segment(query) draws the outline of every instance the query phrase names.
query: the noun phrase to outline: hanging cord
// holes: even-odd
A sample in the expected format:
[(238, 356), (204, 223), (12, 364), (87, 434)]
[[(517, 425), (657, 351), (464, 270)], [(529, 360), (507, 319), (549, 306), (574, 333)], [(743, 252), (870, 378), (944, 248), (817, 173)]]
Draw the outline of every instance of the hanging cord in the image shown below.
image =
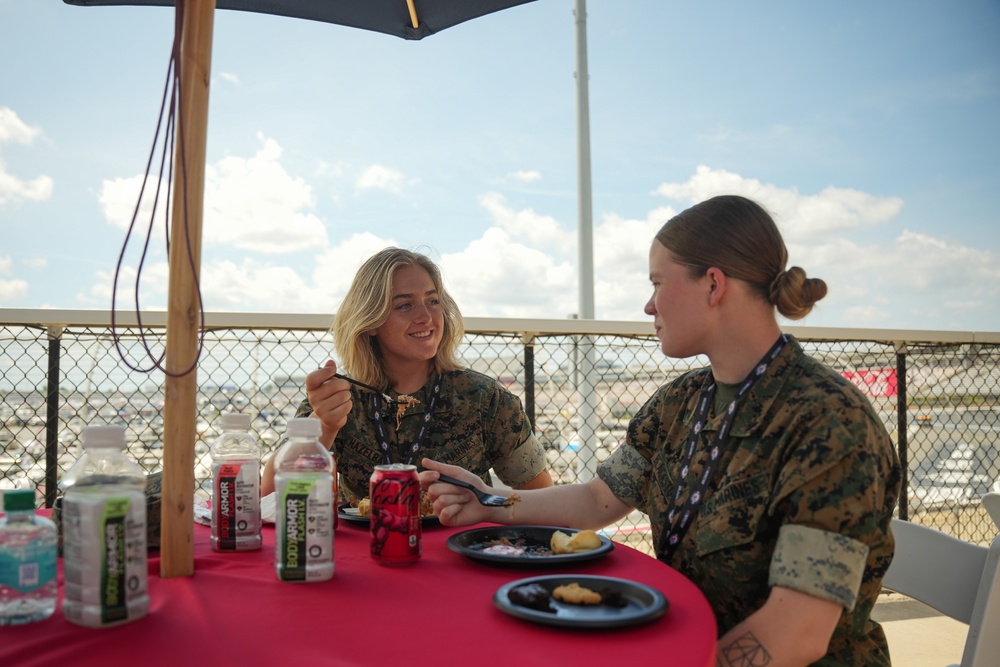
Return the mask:
[[(169, 372), (164, 365), (165, 351), (157, 356), (153, 351), (143, 328), (140, 304), (140, 288), (142, 272), (152, 235), (156, 213), (158, 209), (165, 165), (167, 172), (167, 185), (165, 211), (165, 242), (168, 259), (170, 255), (170, 203), (173, 190), (173, 161), (168, 158), (174, 154), (177, 110), (180, 105), (180, 58), (184, 4), (183, 0), (177, 4), (174, 38), (156, 130), (138, 198), (116, 265), (112, 290), (111, 324), (112, 334), (119, 357), (131, 370), (147, 374), (159, 369), (172, 378), (186, 375), (195, 369), (204, 347), (205, 316), (200, 284), (190, 237), (187, 188), (182, 191), (183, 220), (186, 232), (186, 250), (198, 298), (200, 321), (198, 350), (190, 366), (181, 372)], [(153, 197), (153, 204), (140, 258), (137, 268), (134, 293), (136, 318), (141, 342), (151, 365), (145, 368), (139, 367), (128, 360), (122, 347), (116, 324), (116, 305), (119, 277), (130, 238), (135, 228), (163, 124), (164, 110), (168, 110), (159, 167), (159, 176)], [(179, 160), (185, 184), (187, 179), (183, 122), (179, 129)]]

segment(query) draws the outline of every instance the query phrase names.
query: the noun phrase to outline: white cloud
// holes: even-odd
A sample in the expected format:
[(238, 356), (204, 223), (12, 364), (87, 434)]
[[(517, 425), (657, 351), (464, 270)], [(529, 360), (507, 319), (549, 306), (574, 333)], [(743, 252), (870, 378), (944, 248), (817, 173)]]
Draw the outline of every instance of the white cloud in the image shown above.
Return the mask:
[(25, 181), (7, 172), (5, 163), (0, 159), (0, 205), (11, 201), (20, 200), (44, 201), (51, 197), (54, 187), (54, 181), (49, 176), (40, 176), (34, 179)]
[(347, 169), (347, 164), (343, 161), (339, 161), (331, 163), (324, 160), (318, 160), (316, 170), (318, 175), (324, 178), (335, 179), (341, 178), (345, 173)]
[(0, 143), (12, 141), (21, 144), (28, 145), (41, 135), (41, 130), (36, 127), (29, 126), (21, 120), (16, 112), (8, 107), (0, 107)]
[(520, 243), (503, 229), (492, 227), (460, 252), (444, 255), (440, 261), (447, 285), (465, 316), (523, 317), (560, 317), (578, 310), (575, 287), (576, 273), (572, 264), (555, 258), (535, 248)]
[(391, 238), (383, 239), (369, 232), (352, 235), (337, 245), (326, 249), (317, 255), (315, 267), (311, 276), (312, 282), (315, 286), (314, 305), (309, 312), (335, 312), (348, 289), (357, 270), (367, 258), (383, 248), (399, 244)]
[[(28, 288), (28, 283), (20, 279), (11, 279), (13, 280), (0, 279), (0, 303), (11, 301), (21, 298), (27, 294)], [(0, 275), (11, 275), (13, 267), (13, 259), (9, 256), (0, 256)]]
[(240, 81), (239, 77), (235, 74), (230, 72), (223, 72), (218, 73), (219, 78), (225, 82), (230, 83), (234, 85), (239, 85)]
[[(148, 226), (156, 193), (156, 179), (152, 178), (147, 181), (145, 191), (137, 214), (136, 206), (143, 180), (142, 174), (131, 177), (122, 177), (103, 181), (98, 200), (106, 220), (116, 227), (127, 229), (135, 214), (136, 225), (144, 231)], [(162, 180), (157, 201), (154, 238), (163, 238), (163, 231), (165, 211), (168, 203), (167, 196), (167, 182)]]
[[(143, 309), (157, 309), (161, 310), (165, 308), (169, 279), (169, 270), (166, 262), (151, 262), (144, 265), (138, 295), (139, 306)], [(76, 301), (81, 305), (111, 310), (112, 287), (115, 283), (115, 272), (101, 270), (94, 273), (95, 280), (89, 288), (76, 294)], [(130, 266), (122, 266), (118, 273), (115, 295), (115, 310), (131, 311), (136, 309), (136, 269)]]
[(648, 275), (648, 256), (650, 246), (657, 230), (677, 212), (669, 208), (658, 208), (650, 212), (644, 220), (624, 219), (615, 214), (606, 214), (594, 233), (595, 315), (602, 319), (627, 320), (646, 320), (643, 308), (651, 293)]
[(540, 214), (531, 209), (517, 211), (510, 208), (502, 195), (495, 193), (488, 193), (480, 197), (479, 202), (482, 207), (487, 210), (495, 223), (516, 239), (525, 241), (534, 246), (548, 246), (563, 252), (571, 250), (575, 232), (563, 229), (558, 221), (553, 217)]
[(14, 280), (0, 280), (0, 302), (11, 301), (24, 297), (27, 293), (28, 289), (28, 284), (25, 280), (16, 279)]
[[(262, 145), (256, 154), (248, 158), (230, 156), (206, 167), (204, 215), (202, 229), (204, 245), (219, 244), (264, 253), (290, 253), (323, 246), (327, 243), (326, 227), (320, 219), (308, 211), (314, 205), (312, 191), (306, 180), (288, 174), (280, 162), (281, 148), (274, 140), (259, 136)], [(104, 180), (99, 198), (105, 217), (114, 225), (125, 228), (132, 217), (143, 176), (132, 177)], [(149, 222), (156, 179), (148, 184), (137, 221), (144, 231)], [(162, 238), (167, 188), (163, 185), (157, 210), (155, 238)]]
[(312, 189), (304, 179), (289, 175), (280, 163), (281, 147), (274, 140), (258, 136), (263, 145), (252, 158), (228, 157), (209, 167), (206, 173), (205, 242), (224, 244), (264, 253), (286, 253), (321, 247), (327, 243), (325, 224), (316, 216), (306, 211), (314, 206)]
[(202, 294), (208, 310), (243, 310), (252, 305), (255, 309), (266, 312), (316, 312), (315, 291), (294, 268), (263, 263), (247, 258), (240, 265), (227, 261), (213, 262), (206, 265), (202, 272)]
[[(0, 155), (0, 205), (19, 200), (44, 201), (51, 197), (54, 186), (53, 178), (43, 175), (29, 180), (25, 180), (9, 172), (5, 160)], [(0, 107), (0, 144), (8, 142), (30, 145), (41, 133), (40, 129), (28, 125), (21, 120), (15, 111), (7, 107)]]
[(506, 174), (506, 180), (523, 183), (532, 183), (540, 181), (542, 177), (541, 173), (536, 170), (520, 170)]
[[(237, 262), (209, 257), (203, 261), (201, 272), (201, 292), (207, 311), (225, 311), (334, 313), (363, 261), (380, 249), (396, 243), (390, 239), (382, 239), (367, 233), (352, 236), (336, 246), (323, 249), (314, 257), (315, 269), (310, 272), (301, 262), (291, 265), (249, 258)], [(161, 262), (144, 269), (141, 298), (144, 307), (165, 308), (168, 266)], [(95, 285), (89, 292), (79, 297), (82, 302), (90, 304), (110, 304), (112, 274), (101, 272)], [(120, 274), (118, 295), (119, 303), (130, 309), (134, 301), (135, 268), (127, 266)]]
[(34, 269), (45, 269), (48, 265), (48, 259), (43, 257), (33, 257), (22, 260), (23, 264), (28, 267)]
[[(861, 227), (877, 224), (901, 228), (902, 203), (861, 192), (830, 188), (811, 194), (763, 183), (734, 173), (701, 168), (688, 181), (662, 184), (656, 191), (686, 203), (722, 192), (736, 192), (762, 199), (774, 215), (795, 230), (813, 230), (811, 234), (786, 234), (791, 264), (803, 266), (810, 276), (827, 280), (830, 293), (801, 325), (900, 328), (933, 328), (920, 325), (928, 316), (958, 320), (957, 313), (974, 308), (995, 310), (1000, 300), (1000, 264), (994, 254), (899, 228), (891, 241), (872, 243)], [(574, 227), (533, 208), (514, 209), (501, 194), (492, 191), (479, 198), (490, 225), (461, 248), (439, 258), (446, 283), (466, 316), (562, 318), (578, 311), (577, 233)], [(311, 260), (294, 264), (248, 258), (238, 261), (208, 258), (203, 264), (203, 293), (208, 309), (334, 313), (361, 263), (377, 250), (398, 242), (365, 231), (331, 246), (324, 234)], [(645, 217), (632, 219), (606, 212), (594, 228), (595, 311), (598, 319), (649, 321), (642, 311), (650, 293), (647, 264), (649, 247), (658, 228), (680, 210), (666, 205), (652, 208)], [(166, 266), (157, 264), (147, 269), (142, 303), (165, 305)], [(274, 169), (278, 159), (269, 143), (251, 160)], [(105, 277), (99, 305), (104, 306), (110, 295), (109, 278)], [(242, 170), (230, 169), (225, 178), (236, 182)], [(304, 207), (305, 199), (289, 199)]]
[(878, 197), (858, 190), (828, 187), (815, 195), (802, 195), (794, 188), (784, 188), (723, 170), (715, 170), (700, 164), (693, 176), (685, 183), (665, 183), (656, 188), (656, 193), (672, 199), (693, 204), (720, 194), (739, 194), (753, 199), (769, 210), (780, 225), (787, 242), (805, 239), (814, 241), (817, 235), (835, 235), (866, 226), (883, 224), (899, 215), (904, 202), (898, 197)]
[(407, 183), (407, 179), (403, 173), (393, 168), (378, 164), (373, 164), (366, 168), (357, 179), (356, 186), (359, 191), (366, 190), (383, 190), (396, 194), (400, 194)]
[(722, 193), (740, 194), (757, 200), (771, 212), (781, 228), (789, 250), (789, 264), (802, 266), (810, 276), (825, 279), (829, 288), (828, 296), (817, 305), (817, 309), (803, 324), (835, 326), (892, 327), (902, 317), (932, 322), (932, 309), (951, 302), (993, 304), (1000, 303), (1000, 263), (994, 253), (951, 243), (941, 238), (901, 229), (891, 243), (871, 243), (864, 234), (865, 228), (875, 225), (899, 226), (904, 204), (898, 197), (880, 197), (856, 190), (828, 187), (812, 196), (730, 172), (700, 166), (692, 177), (683, 183), (664, 183), (655, 192), (679, 201), (694, 203)]

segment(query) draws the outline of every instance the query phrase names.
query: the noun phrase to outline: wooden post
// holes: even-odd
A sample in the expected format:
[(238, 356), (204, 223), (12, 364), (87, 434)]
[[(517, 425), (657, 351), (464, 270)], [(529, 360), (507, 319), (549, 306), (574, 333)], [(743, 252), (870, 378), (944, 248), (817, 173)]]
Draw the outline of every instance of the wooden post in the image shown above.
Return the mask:
[(194, 450), (197, 403), (197, 367), (191, 368), (198, 352), (201, 305), (198, 298), (197, 282), (200, 274), (201, 240), (210, 71), (215, 0), (187, 0), (178, 3), (178, 12), (183, 8), (180, 66), (180, 100), (176, 142), (169, 265), (169, 290), (166, 335), (165, 364), (168, 374), (165, 380), (161, 555), (161, 578), (193, 575), (193, 532)]

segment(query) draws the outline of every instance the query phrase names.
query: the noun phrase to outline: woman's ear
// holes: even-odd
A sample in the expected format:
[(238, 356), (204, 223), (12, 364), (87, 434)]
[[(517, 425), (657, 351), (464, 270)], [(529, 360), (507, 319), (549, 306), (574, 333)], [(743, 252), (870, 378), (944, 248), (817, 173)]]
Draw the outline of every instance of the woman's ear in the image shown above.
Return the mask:
[(706, 276), (708, 280), (709, 291), (708, 293), (709, 305), (717, 305), (729, 286), (727, 282), (728, 278), (722, 270), (716, 267), (711, 267), (706, 271)]

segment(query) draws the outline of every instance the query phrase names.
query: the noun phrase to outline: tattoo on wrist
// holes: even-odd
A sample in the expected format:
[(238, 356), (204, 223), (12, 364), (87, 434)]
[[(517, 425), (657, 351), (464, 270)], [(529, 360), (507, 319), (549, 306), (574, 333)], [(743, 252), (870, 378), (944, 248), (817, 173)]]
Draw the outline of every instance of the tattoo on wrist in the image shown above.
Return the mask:
[(752, 633), (748, 632), (734, 640), (725, 646), (721, 646), (717, 662), (720, 667), (763, 667), (772, 663), (772, 658), (766, 649)]

